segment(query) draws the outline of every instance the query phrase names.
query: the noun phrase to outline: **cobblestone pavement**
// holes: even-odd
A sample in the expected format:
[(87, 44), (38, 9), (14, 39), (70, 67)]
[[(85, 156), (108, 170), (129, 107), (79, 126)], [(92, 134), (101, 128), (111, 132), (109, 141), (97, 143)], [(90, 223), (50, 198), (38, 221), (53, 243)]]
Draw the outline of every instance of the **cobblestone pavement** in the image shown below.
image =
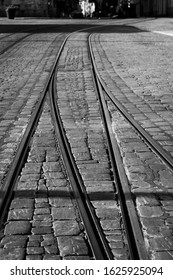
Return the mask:
[[(95, 58), (101, 75), (110, 90), (139, 124), (173, 157), (173, 72), (172, 67), (173, 63), (172, 56), (173, 38), (155, 31), (162, 31), (166, 32), (167, 28), (158, 21), (153, 19), (142, 23), (134, 24), (129, 23), (128, 26), (133, 25), (133, 29), (126, 26), (120, 30), (112, 27), (109, 34), (95, 34), (92, 38), (92, 44), (94, 48)], [(135, 197), (136, 207), (141, 223), (149, 253), (151, 259), (173, 259), (173, 233), (172, 229), (173, 215), (173, 174), (139, 137), (115, 108), (110, 103), (110, 110), (112, 113), (112, 126), (119, 145), (129, 181), (131, 190)], [(167, 23), (169, 34), (172, 29), (173, 20), (169, 18)]]
[(0, 82), (1, 80), (0, 89), (0, 181), (4, 177), (13, 158), (13, 156), (23, 135), (35, 106), (43, 90), (50, 72), (63, 37), (63, 35), (54, 33), (56, 34), (36, 34), (32, 35), (10, 49), (0, 57)]
[[(14, 195), (14, 199), (11, 204), (10, 209), (5, 227), (2, 233), (0, 256), (3, 259), (87, 259), (92, 258), (82, 224), (79, 217), (75, 203), (70, 194), (70, 189), (69, 180), (66, 176), (65, 171), (62, 167), (60, 156), (56, 151), (56, 142), (49, 112), (46, 106), (35, 135), (33, 141), (27, 162), (23, 169), (16, 189)], [(58, 102), (65, 129), (72, 149), (73, 154), (86, 186), (87, 192), (91, 200), (97, 216), (99, 219), (115, 259), (128, 259), (128, 254), (120, 210), (116, 197), (116, 191), (112, 180), (110, 171), (104, 132), (97, 99), (94, 89), (91, 72), (87, 48), (87, 33), (80, 33), (75, 35), (69, 40), (62, 54), (58, 68), (57, 85)]]
[(56, 142), (55, 132), (51, 121), (50, 110), (48, 104), (46, 104), (37, 129), (34, 135), (29, 155), (26, 163), (23, 169), (16, 188), (14, 192), (14, 198), (11, 204), (3, 234), (0, 244), (0, 259), (50, 260), (71, 259), (90, 259), (87, 242), (79, 216), (75, 202), (71, 194), (71, 189)]
[[(34, 138), (28, 159), (22, 171), (10, 209), (4, 231), (1, 232), (0, 259), (90, 259), (86, 237), (77, 211), (72, 210), (75, 203), (70, 195), (70, 185), (57, 148), (49, 113), (49, 108), (47, 103)], [(117, 89), (117, 97), (140, 124), (172, 155), (172, 64), (172, 37), (155, 33), (155, 31), (171, 31), (172, 19), (128, 19), (100, 21), (109, 27), (109, 31), (103, 31), (94, 35), (92, 39), (96, 60), (101, 74), (110, 89), (114, 92), (113, 86)], [(111, 180), (111, 175), (107, 167), (108, 163), (107, 150), (97, 99), (94, 93), (86, 47), (86, 35), (76, 35), (75, 40), (66, 47), (59, 66), (58, 81), (57, 85), (60, 90), (58, 94), (61, 113), (74, 156), (86, 185), (87, 192), (91, 199), (116, 259), (128, 259), (128, 254), (120, 220), (119, 211), (116, 200), (116, 191)], [(24, 132), (38, 98), (43, 88), (56, 54), (60, 36), (53, 32), (44, 34), (35, 34), (14, 47), (0, 57), (0, 181), (4, 178), (19, 142)], [(151, 151), (141, 140), (115, 108), (109, 103), (110, 111), (112, 115), (112, 126), (119, 145), (139, 217), (150, 259), (172, 259), (173, 255), (172, 229), (173, 221), (172, 191), (173, 179), (173, 174)], [(70, 99), (71, 110), (65, 109)], [(29, 19), (28, 23), (33, 24), (37, 20)], [(15, 20), (13, 25), (18, 24), (19, 20)], [(64, 69), (68, 71), (68, 77), (65, 73)], [(45, 141), (49, 147), (44, 146)], [(99, 24), (99, 20), (94, 23)]]
[(94, 208), (109, 244), (115, 259), (128, 259), (129, 255), (126, 243), (127, 243), (122, 222), (122, 217), (120, 207), (116, 195), (117, 191), (112, 178), (112, 172), (109, 166), (108, 150), (106, 142), (106, 136), (103, 127), (98, 99), (95, 91), (95, 87), (90, 67), (90, 62), (88, 54), (87, 41), (88, 33), (80, 33), (73, 36), (68, 42), (64, 50), (59, 63), (57, 77), (57, 86), (58, 104), (63, 122), (73, 155), (85, 185), (87, 193)]

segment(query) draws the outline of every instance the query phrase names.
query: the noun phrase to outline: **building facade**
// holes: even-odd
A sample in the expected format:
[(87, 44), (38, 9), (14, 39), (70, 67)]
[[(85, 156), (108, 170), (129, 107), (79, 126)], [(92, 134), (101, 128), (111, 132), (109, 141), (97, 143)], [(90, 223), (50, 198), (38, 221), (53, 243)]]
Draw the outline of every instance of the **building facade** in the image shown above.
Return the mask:
[(147, 17), (158, 17), (169, 16), (173, 16), (173, 0), (118, 0), (118, 5), (121, 9), (123, 6), (123, 10), (125, 10), (127, 16), (134, 16), (138, 17), (142, 16)]
[(5, 10), (9, 5), (14, 5), (18, 7), (16, 14), (16, 16), (25, 17), (61, 17), (66, 16), (68, 17), (71, 12), (77, 8), (79, 1), (80, 0), (0, 0), (0, 16), (4, 16), (6, 15)]
[[(173, 16), (173, 0), (84, 0), (84, 2), (93, 2), (95, 5), (95, 16), (114, 16), (117, 12), (118, 6), (121, 10), (123, 6), (124, 16), (131, 17), (138, 17), (142, 16), (146, 17), (150, 16), (154, 17), (167, 16)], [(28, 17), (69, 17), (73, 11), (78, 9), (80, 0), (0, 0), (0, 16), (6, 16), (5, 10), (7, 6), (12, 5), (17, 5), (19, 8), (15, 16)]]
[(142, 0), (141, 2), (141, 6), (140, 15), (143, 16), (152, 16), (156, 17), (163, 16), (168, 16), (172, 14), (171, 10), (169, 9), (173, 9), (170, 7), (173, 6), (173, 1), (171, 0)]

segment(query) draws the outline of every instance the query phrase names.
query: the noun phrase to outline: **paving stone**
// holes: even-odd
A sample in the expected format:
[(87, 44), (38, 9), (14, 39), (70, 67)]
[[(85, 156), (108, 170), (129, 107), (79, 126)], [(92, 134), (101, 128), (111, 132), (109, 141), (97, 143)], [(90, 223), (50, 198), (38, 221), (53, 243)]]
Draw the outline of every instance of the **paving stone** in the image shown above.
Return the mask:
[(27, 209), (28, 208), (24, 208), (22, 209), (14, 209), (9, 211), (8, 216), (8, 220), (31, 220), (33, 215), (33, 210), (31, 208)]
[(5, 232), (4, 230), (5, 235), (11, 235), (30, 234), (31, 227), (31, 223), (28, 221), (10, 221), (5, 227)]
[(66, 235), (67, 236), (72, 235), (76, 235), (80, 234), (81, 231), (77, 222), (72, 220), (68, 220), (64, 221), (54, 221), (53, 223), (53, 227), (55, 236), (62, 236)]
[[(41, 208), (41, 209), (45, 208), (46, 209), (46, 207), (48, 212), (49, 208), (49, 203), (48, 202), (40, 201), (41, 202), (36, 202), (35, 205), (35, 209), (37, 209)], [(45, 211), (46, 211), (47, 210), (45, 210)]]
[(45, 252), (48, 254), (57, 254), (58, 252), (58, 250), (57, 245), (51, 245), (47, 246), (44, 246)]
[(107, 208), (103, 207), (105, 208), (100, 208), (100, 207), (95, 210), (96, 211), (96, 215), (101, 219), (111, 220), (119, 218), (120, 216), (119, 210), (115, 209)]
[(160, 180), (163, 186), (167, 188), (172, 188), (173, 176), (173, 174), (171, 172), (167, 171), (161, 171), (159, 172), (160, 176)]
[(167, 250), (172, 251), (173, 249), (173, 244), (169, 243), (168, 239), (167, 241), (165, 237), (155, 237), (151, 239), (149, 239), (149, 244), (151, 247), (152, 248), (156, 251), (169, 251)]
[(11, 209), (16, 209), (29, 208), (33, 209), (34, 205), (34, 199), (31, 199), (27, 198), (29, 199), (21, 198), (14, 198), (11, 203), (10, 208)]
[(116, 249), (114, 248), (120, 249), (124, 248), (124, 242), (122, 241), (110, 241), (109, 244), (111, 248), (112, 249)]
[(65, 177), (63, 173), (64, 172), (48, 172), (44, 173), (44, 178), (45, 176), (46, 180), (53, 179), (65, 179)]
[(154, 252), (153, 257), (154, 260), (172, 260), (173, 258), (173, 252), (171, 256), (170, 252), (166, 252), (160, 251), (161, 252), (157, 251), (159, 252)]
[(32, 254), (34, 255), (30, 254), (32, 255), (27, 255), (26, 258), (26, 260), (42, 260), (42, 257), (43, 256), (39, 255), (34, 254), (36, 255)]
[(63, 257), (63, 260), (90, 260), (92, 259), (88, 256), (79, 256), (75, 255), (77, 256), (67, 256)]
[(161, 207), (159, 206), (139, 206), (138, 209), (139, 215), (142, 217), (149, 217), (147, 218), (156, 217), (161, 217), (163, 215), (163, 211)]
[(5, 249), (1, 249), (0, 247), (0, 260), (24, 260), (25, 258), (25, 249), (23, 248), (18, 248), (12, 249), (14, 248)]
[(114, 233), (110, 235), (106, 234), (106, 238), (109, 242), (118, 241), (122, 241), (123, 239), (123, 238), (122, 234), (114, 234)]
[(44, 253), (44, 248), (42, 247), (27, 247), (27, 254), (30, 255), (40, 255)]
[(43, 235), (43, 239), (44, 241), (55, 240), (55, 238), (52, 232), (51, 234), (47, 234)]
[(43, 165), (43, 171), (46, 172), (56, 171), (57, 172), (61, 172), (61, 165), (57, 162), (44, 162)]
[(137, 206), (146, 205), (155, 206), (159, 206), (160, 204), (159, 200), (158, 200), (154, 194), (147, 194), (145, 195), (140, 195), (137, 197), (136, 198), (136, 202)]
[(79, 236), (72, 236), (70, 237), (64, 236), (62, 237), (58, 237), (57, 239), (59, 247), (60, 253), (60, 255), (64, 257), (64, 256), (73, 255), (88, 255), (88, 249), (85, 242), (83, 238)]
[(31, 190), (36, 191), (37, 189), (37, 180), (30, 180), (32, 181), (26, 180), (26, 182), (21, 182), (23, 181), (18, 182), (17, 186), (17, 190), (22, 190), (20, 191), (24, 190), (26, 191)]
[(34, 211), (34, 215), (43, 215), (46, 214), (44, 215), (50, 214), (50, 208), (36, 208)]
[(143, 217), (140, 219), (142, 224), (144, 227), (144, 228), (159, 227), (164, 227), (165, 223), (164, 217), (152, 217), (154, 218), (150, 217), (152, 218), (145, 217), (145, 218)]
[(173, 217), (167, 217), (165, 223), (170, 226), (173, 225)]
[(46, 157), (46, 162), (54, 162), (58, 161), (59, 157), (59, 155), (55, 152), (57, 151), (51, 151), (53, 152), (49, 151), (51, 152), (47, 152)]
[(70, 207), (61, 207), (57, 208), (52, 208), (52, 216), (54, 221), (57, 220), (75, 220), (76, 216), (75, 213), (74, 208)]
[(55, 255), (48, 254), (44, 255), (43, 261), (44, 260), (61, 260), (61, 257), (59, 255), (53, 254)]
[(31, 163), (26, 163), (23, 169), (22, 170), (22, 174), (40, 174), (42, 164), (40, 163), (33, 163), (35, 164)]
[(29, 241), (32, 242), (36, 241), (41, 242), (43, 239), (42, 235), (29, 235)]
[(34, 215), (33, 217), (33, 221), (47, 222), (51, 222), (52, 220), (51, 215), (45, 214), (41, 215)]
[(36, 197), (35, 199), (35, 203), (38, 205), (42, 203), (48, 203), (48, 198), (47, 197), (45, 198), (40, 197), (42, 198), (38, 197)]
[(49, 191), (50, 189), (50, 187), (63, 187), (67, 186), (67, 180), (65, 179), (50, 179), (48, 180), (47, 180), (46, 184), (48, 188)]
[(172, 235), (172, 232), (171, 228), (165, 227), (167, 226), (159, 227), (153, 227), (155, 226), (147, 228), (146, 229), (146, 233), (148, 237), (168, 237)]
[(41, 227), (36, 227), (32, 228), (31, 232), (32, 230), (32, 234), (38, 235), (43, 234), (47, 234), (52, 232), (50, 231), (52, 231), (50, 226), (39, 226)]
[(5, 236), (4, 237), (1, 241), (1, 243), (4, 247), (5, 248), (17, 248), (17, 247), (21, 248), (25, 248), (26, 244), (28, 240), (28, 236), (24, 235), (16, 235), (8, 236), (9, 235)]
[(37, 228), (40, 227), (51, 227), (52, 226), (52, 222), (50, 221), (35, 220), (32, 222), (32, 226)]
[(56, 197), (58, 198), (50, 197), (49, 200), (49, 204), (53, 207), (71, 207), (73, 206), (72, 201), (70, 197), (60, 198)]
[(20, 179), (21, 182), (34, 181), (38, 181), (40, 178), (40, 174), (25, 174), (21, 176)]
[(111, 250), (113, 251), (112, 252), (113, 254), (115, 259), (118, 260), (128, 260), (129, 258), (128, 252), (126, 248), (115, 248)]
[(27, 247), (39, 247), (40, 245), (40, 241), (36, 240), (32, 240), (34, 241), (30, 241), (27, 243)]
[(111, 220), (101, 220), (100, 222), (103, 229), (104, 230), (109, 230), (111, 233), (111, 231), (113, 232), (115, 230), (121, 229), (120, 223), (120, 219), (115, 220), (115, 219)]
[(54, 237), (51, 237), (53, 238), (47, 239), (41, 242), (41, 246), (50, 246), (55, 244), (56, 243)]

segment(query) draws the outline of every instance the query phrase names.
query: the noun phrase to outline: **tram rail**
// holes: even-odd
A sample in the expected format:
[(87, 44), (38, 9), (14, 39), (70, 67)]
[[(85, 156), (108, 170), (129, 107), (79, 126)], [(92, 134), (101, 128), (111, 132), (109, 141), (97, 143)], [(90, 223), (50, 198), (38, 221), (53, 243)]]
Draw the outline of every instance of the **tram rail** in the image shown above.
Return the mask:
[[(60, 117), (58, 117), (57, 108), (54, 99), (53, 94), (55, 90), (55, 82), (56, 67), (61, 54), (66, 42), (70, 35), (68, 35), (63, 42), (59, 51), (55, 62), (41, 96), (33, 113), (21, 142), (18, 149), (14, 159), (6, 176), (3, 186), (1, 190), (0, 213), (0, 225), (2, 226), (6, 217), (9, 206), (13, 196), (13, 192), (17, 182), (18, 178), (23, 166), (28, 153), (30, 142), (40, 117), (48, 92), (52, 93), (50, 97), (54, 113), (55, 123), (59, 122), (59, 128), (56, 123), (56, 130), (60, 137), (60, 142), (62, 147), (62, 151), (66, 150), (66, 152), (63, 152), (66, 165), (69, 175), (74, 191), (77, 202), (89, 241), (93, 255), (97, 259), (114, 259), (110, 249), (107, 244), (107, 242), (100, 226), (96, 218), (91, 205), (88, 199), (84, 189), (83, 184), (73, 158), (70, 154), (70, 150), (67, 143), (67, 140), (65, 140), (65, 132), (63, 132), (62, 124), (60, 124)], [(59, 134), (59, 129), (61, 131)]]
[[(61, 47), (42, 94), (31, 118), (15, 158), (7, 175), (3, 187), (1, 191), (3, 194), (0, 204), (0, 215), (1, 226), (3, 222), (12, 197), (14, 188), (28, 152), (29, 142), (34, 132), (41, 114), (44, 103), (49, 94), (53, 117), (55, 125), (55, 129), (59, 139), (64, 161), (68, 171), (67, 172), (74, 190), (74, 195), (76, 198), (80, 213), (88, 238), (95, 259), (114, 259), (103, 232), (93, 210), (86, 191), (80, 174), (78, 170), (69, 146), (61, 120), (56, 103), (56, 99), (55, 95), (56, 91), (56, 81), (57, 65), (62, 52), (70, 34), (65, 39)], [(114, 104), (133, 125), (135, 125), (131, 118), (117, 100), (113, 97), (100, 77), (95, 63), (90, 40), (89, 41), (89, 46), (91, 55), (91, 59), (93, 67), (93, 78), (100, 103), (101, 111), (107, 137), (109, 154), (113, 171), (114, 179), (118, 192), (125, 229), (127, 237), (130, 255), (130, 259), (148, 259), (148, 255), (146, 250), (143, 236), (136, 212), (132, 196), (129, 188), (127, 179), (117, 145), (111, 129), (111, 123), (105, 99), (105, 93)], [(155, 146), (155, 142), (149, 145)], [(147, 138), (144, 132), (143, 137)], [(141, 133), (141, 128), (137, 131)], [(168, 162), (170, 161), (168, 156)]]
[(104, 85), (101, 79), (95, 62), (91, 44), (91, 34), (89, 40), (89, 46), (92, 64), (93, 66), (93, 74), (95, 78), (97, 90), (98, 90), (98, 97), (100, 102), (104, 124), (106, 132), (109, 149), (109, 153), (114, 174), (114, 177), (118, 191), (123, 217), (123, 221), (125, 225), (131, 259), (148, 259), (143, 237), (140, 227), (132, 196), (129, 187), (127, 179), (118, 147), (117, 143), (113, 134), (111, 127), (111, 121), (109, 112), (106, 103), (106, 94), (110, 99), (109, 91)]

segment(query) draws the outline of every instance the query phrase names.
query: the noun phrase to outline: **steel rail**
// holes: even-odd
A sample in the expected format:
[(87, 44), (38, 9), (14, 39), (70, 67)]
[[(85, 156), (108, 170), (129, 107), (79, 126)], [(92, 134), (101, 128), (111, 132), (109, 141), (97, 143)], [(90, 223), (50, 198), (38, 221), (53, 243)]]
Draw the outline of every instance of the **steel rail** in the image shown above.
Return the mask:
[(74, 196), (76, 200), (81, 216), (91, 249), (94, 256), (96, 260), (108, 260), (114, 259), (113, 255), (108, 244), (94, 211), (93, 207), (90, 202), (87, 195), (84, 185), (83, 181), (76, 165), (76, 163), (72, 154), (70, 146), (68, 141), (66, 135), (60, 115), (59, 110), (57, 105), (56, 96), (55, 96), (57, 91), (55, 83), (55, 79), (52, 78), (52, 88), (50, 91), (51, 111), (53, 115), (55, 129), (57, 137), (58, 138), (61, 151), (63, 158), (71, 184), (73, 191)]
[(42, 107), (43, 107), (51, 80), (60, 56), (64, 46), (69, 36), (70, 35), (67, 35), (62, 44), (59, 50), (55, 61), (51, 71), (50, 72), (48, 78), (41, 95), (32, 114), (29, 122), (26, 129), (23, 137), (16, 152), (16, 154), (11, 164), (8, 172), (6, 176), (1, 190), (0, 191), (1, 195), (0, 200), (0, 227), (2, 224), (4, 219), (12, 197), (13, 191), (19, 175), (23, 166), (25, 158), (26, 158), (28, 151), (29, 143), (32, 136), (35, 130), (35, 128), (37, 124), (42, 111)]
[(93, 73), (95, 77), (96, 85), (98, 92), (98, 96), (100, 103), (101, 111), (104, 123), (106, 133), (108, 142), (109, 155), (111, 160), (112, 166), (115, 182), (118, 192), (124, 225), (129, 247), (130, 259), (147, 260), (148, 256), (145, 245), (143, 236), (137, 215), (135, 207), (127, 178), (122, 161), (119, 149), (112, 130), (110, 115), (106, 104), (105, 97), (105, 92), (107, 93), (103, 84), (100, 76), (98, 72), (96, 64), (94, 58), (94, 54), (91, 45), (91, 35), (89, 38), (89, 46), (91, 59), (93, 67)]
[(1, 51), (0, 50), (0, 55), (4, 54), (6, 52), (11, 49), (11, 48), (19, 43), (26, 38), (32, 35), (30, 34), (23, 36), (22, 38), (18, 39), (14, 42), (9, 45), (9, 46), (5, 48)]
[[(171, 168), (173, 171), (173, 157), (170, 156), (169, 153), (164, 150), (161, 145), (154, 140), (135, 120), (134, 119), (127, 111), (126, 109), (118, 100), (110, 91), (103, 80), (102, 79), (96, 67), (96, 65), (94, 62), (97, 75), (98, 79), (100, 83), (104, 89), (105, 92), (108, 97), (117, 108), (122, 114), (125, 118), (135, 129), (139, 134), (156, 154), (163, 160), (165, 164)], [(94, 57), (93, 55), (93, 59), (94, 61)]]
[[(1, 55), (8, 51), (8, 50), (22, 41), (26, 38), (34, 34), (34, 31), (32, 34), (32, 31), (38, 30), (42, 30), (42, 28), (45, 32), (45, 27), (41, 27), (36, 29), (35, 28), (29, 29), (24, 30), (23, 33), (31, 32), (30, 33), (30, 34), (25, 35), (22, 37), (18, 39), (12, 43), (7, 47), (5, 48), (1, 51), (0, 50), (0, 55)], [(12, 33), (8, 35), (1, 38), (0, 37), (0, 41), (7, 37), (13, 36), (13, 35), (18, 32), (13, 32), (15, 33)]]
[[(12, 162), (9, 170), (4, 181), (3, 186), (1, 190), (0, 209), (0, 227), (3, 223), (8, 209), (11, 201), (14, 189), (18, 180), (18, 177), (21, 171), (28, 153), (29, 143), (34, 132), (43, 108), (44, 103), (47, 97), (47, 93), (49, 92), (49, 88), (52, 87), (52, 82), (54, 78), (56, 67), (63, 49), (67, 40), (71, 34), (84, 30), (95, 28), (98, 28), (98, 26), (96, 27), (87, 28), (75, 31), (68, 35), (63, 42), (59, 51), (55, 62), (49, 75), (48, 79), (41, 96), (32, 115), (20, 144), (16, 153), (15, 157)], [(78, 205), (80, 209), (82, 218), (87, 234), (91, 249), (95, 258), (100, 260), (107, 259), (113, 259), (113, 255), (109, 247), (106, 239), (102, 231), (99, 223), (95, 216), (94, 209), (89, 201), (82, 185), (82, 180), (73, 163), (73, 172), (69, 171), (69, 176), (71, 183), (74, 187), (75, 196)], [(68, 155), (66, 162), (68, 164), (70, 158)], [(90, 224), (90, 227), (87, 226)]]

